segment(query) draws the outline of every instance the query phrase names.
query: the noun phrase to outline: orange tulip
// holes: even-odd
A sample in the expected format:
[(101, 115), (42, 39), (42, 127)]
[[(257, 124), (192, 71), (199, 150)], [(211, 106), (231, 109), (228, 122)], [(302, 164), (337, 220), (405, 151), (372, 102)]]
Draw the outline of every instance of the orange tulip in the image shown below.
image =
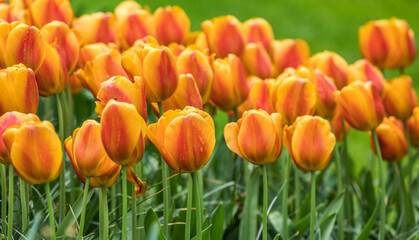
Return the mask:
[(247, 44), (248, 43), (255, 43), (260, 42), (268, 53), (270, 52), (271, 47), (271, 43), (274, 39), (274, 34), (271, 26), (265, 19), (261, 18), (252, 18), (243, 23), (244, 34), (245, 34)]
[(78, 18), (73, 21), (73, 27), (75, 28), (81, 39), (82, 45), (100, 42), (107, 43), (114, 43), (117, 41), (116, 24), (115, 17), (110, 13), (97, 12), (89, 15), (84, 15)]
[(153, 16), (154, 18), (155, 34), (157, 39), (160, 44), (167, 45), (172, 42), (181, 43), (185, 41), (190, 29), (190, 21), (183, 9), (177, 6), (171, 7), (169, 6), (164, 8), (160, 7), (155, 11)]
[(245, 48), (242, 59), (245, 67), (247, 71), (250, 75), (254, 75), (264, 79), (271, 77), (273, 74), (273, 65), (271, 61), (268, 53), (263, 46), (259, 41), (258, 43), (248, 43)]
[(344, 59), (340, 56), (334, 52), (324, 51), (325, 52), (318, 53), (313, 56), (309, 59), (309, 65), (312, 70), (317, 69), (332, 79), (335, 85), (339, 90), (348, 84), (348, 65)]
[(257, 77), (252, 77), (248, 80), (249, 90), (249, 94), (246, 101), (238, 107), (240, 117), (244, 111), (254, 109), (261, 109), (265, 111), (269, 114), (273, 113), (272, 112), (272, 108), (270, 98), (270, 93), (273, 86), (274, 82), (269, 80), (264, 80), (264, 81)]
[(80, 93), (83, 89), (82, 84), (82, 80), (81, 82), (80, 76), (84, 74), (82, 69), (78, 69), (78, 70), (74, 72), (70, 77), (69, 75), (68, 81), (71, 92), (74, 95)]
[(315, 113), (322, 117), (330, 117), (334, 111), (336, 107), (336, 103), (335, 99), (334, 94), (337, 90), (336, 86), (334, 84), (331, 79), (318, 70), (317, 69), (311, 74), (313, 75), (312, 79), (316, 87), (317, 99), (316, 104), (316, 108)]
[(383, 95), (383, 100), (384, 106), (386, 111), (389, 116), (394, 116), (399, 119), (404, 121), (412, 115), (413, 108), (417, 106), (417, 99), (416, 94), (412, 86), (412, 81), (410, 77), (406, 75), (401, 76), (391, 80), (386, 84), (385, 89)]
[(417, 51), (414, 39), (414, 33), (409, 27), (406, 21), (395, 18), (391, 18), (390, 20), (383, 20), (371, 21), (359, 28), (359, 39), (360, 49), (363, 56), (377, 66), (381, 68), (403, 68), (409, 66), (416, 58)]
[(115, 50), (119, 51), (119, 48), (113, 43), (106, 44), (102, 43), (92, 43), (94, 44), (89, 44), (84, 46), (80, 48), (80, 51), (78, 65), (79, 68), (84, 68), (85, 64), (88, 62), (92, 61), (94, 58), (102, 53), (109, 53)]
[(149, 125), (147, 133), (150, 140), (157, 148), (168, 165), (173, 171), (181, 173), (189, 173), (197, 171), (204, 167), (208, 161), (215, 146), (215, 132), (214, 123), (210, 115), (203, 111), (192, 107), (187, 107), (182, 110), (170, 110), (164, 113), (160, 118), (158, 122), (153, 124)]
[(37, 83), (36, 82), (35, 75), (30, 68), (26, 68), (23, 64), (20, 64), (0, 70), (0, 114), (2, 115), (7, 112), (14, 111), (18, 111), (24, 113), (36, 113), (38, 108), (38, 104), (39, 100)]
[(328, 121), (318, 116), (303, 116), (297, 118), (294, 124), (284, 129), (284, 143), (296, 165), (301, 171), (319, 171), (325, 169), (328, 165), (331, 159), (336, 140), (336, 139), (332, 132)]
[(224, 111), (233, 110), (246, 100), (249, 91), (243, 68), (240, 59), (236, 56), (230, 53), (227, 58), (223, 59), (216, 59), (213, 64), (214, 74), (214, 84), (210, 102), (215, 106), (219, 108)]
[(286, 39), (278, 41), (276, 40), (271, 43), (272, 55), (273, 62), (277, 69), (279, 73), (283, 72), (286, 68), (290, 67), (295, 68), (299, 67), (301, 65), (307, 65), (310, 54), (310, 50), (307, 44), (304, 40), (298, 39)]
[(40, 121), (38, 117), (36, 115), (32, 114), (25, 114), (20, 112), (16, 112), (14, 111), (12, 112), (8, 112), (4, 114), (0, 117), (0, 163), (4, 164), (8, 164), (10, 163), (9, 152), (7, 148), (3, 139), (3, 135), (6, 130), (10, 127), (20, 125), (24, 123), (24, 122), (33, 121)]
[(136, 174), (132, 166), (128, 166), (130, 167), (127, 167), (127, 180), (135, 184), (135, 194), (136, 198), (143, 196), (147, 187), (147, 183), (141, 180)]
[(74, 17), (74, 13), (71, 6), (70, 1), (66, 0), (38, 0), (31, 3), (28, 9), (29, 11), (29, 17), (33, 25), (40, 28), (49, 23), (55, 20), (63, 22), (67, 25), (71, 25), (72, 21)]
[(130, 103), (134, 105), (139, 113), (143, 119), (147, 119), (147, 108), (145, 96), (144, 81), (139, 77), (135, 77), (135, 82), (133, 83), (125, 77), (115, 76), (102, 83), (98, 92), (97, 97), (98, 101), (96, 101), (96, 114), (100, 117), (101, 113), (108, 102), (112, 99), (122, 102)]
[(297, 117), (305, 115), (310, 115), (314, 113), (316, 105), (316, 89), (314, 85), (308, 79), (304, 78), (289, 77), (277, 83), (273, 87), (271, 99), (274, 111), (280, 113), (282, 117), (285, 124), (291, 124), (295, 121)]
[[(331, 119), (331, 123), (336, 139), (338, 142), (342, 142), (344, 139), (344, 129), (347, 135), (350, 129), (350, 125), (345, 121), (341, 112), (339, 109), (340, 108), (336, 108), (332, 115)], [(342, 120), (343, 118), (343, 122)]]
[(229, 149), (250, 162), (256, 165), (262, 165), (271, 163), (278, 159), (282, 151), (283, 129), (281, 115), (277, 113), (269, 114), (263, 110), (249, 110), (244, 113), (237, 123), (233, 122), (227, 124), (224, 129), (225, 140)]
[(226, 57), (231, 53), (237, 55), (241, 55), (244, 49), (246, 42), (242, 24), (233, 16), (229, 15), (227, 16), (218, 17), (210, 20), (204, 21), (201, 25), (202, 30), (205, 34), (208, 44), (212, 53), (216, 53), (217, 57), (223, 58)]
[(9, 23), (11, 23), (17, 21), (23, 21), (23, 11), (16, 6), (14, 5), (10, 5), (6, 3), (0, 3), (0, 19), (1, 19)]
[(179, 81), (178, 86), (172, 96), (162, 102), (163, 111), (179, 109), (182, 109), (188, 106), (194, 107), (202, 110), (203, 108), (202, 100), (197, 86), (195, 82), (194, 77), (190, 74), (181, 74), (179, 77)]
[(382, 121), (385, 115), (385, 112), (382, 100), (381, 100), (377, 89), (373, 86), (371, 82), (366, 82), (357, 81), (352, 83), (336, 93), (336, 102), (346, 121), (353, 127), (358, 130), (365, 131), (369, 131), (375, 129)]
[(4, 142), (10, 154), (10, 160), (17, 174), (26, 182), (33, 185), (46, 183), (54, 180), (60, 175), (63, 163), (62, 158), (62, 152), (61, 143), (57, 134), (53, 126), (50, 122), (45, 121), (41, 122), (27, 122), (15, 128), (14, 127), (7, 129), (3, 135)]
[(419, 148), (419, 107), (415, 107), (413, 110), (413, 112), (412, 116), (408, 119), (406, 123), (407, 123), (408, 137), (409, 135), (410, 143), (411, 145), (417, 148)]
[(385, 85), (385, 79), (383, 75), (379, 69), (371, 64), (368, 60), (364, 59), (357, 61), (353, 64), (349, 66), (349, 82), (353, 82), (357, 80), (367, 82), (369, 81), (373, 83), (381, 95), (383, 93)]
[(138, 2), (131, 0), (125, 0), (127, 1), (123, 1), (116, 6), (114, 11), (117, 18), (122, 17), (120, 16), (125, 16), (132, 12), (143, 9), (142, 8), (141, 6)]
[(212, 91), (214, 78), (213, 71), (210, 63), (208, 59), (202, 52), (195, 50), (185, 50), (178, 56), (177, 62), (178, 70), (179, 74), (191, 74), (193, 77), (199, 90), (200, 94), (202, 98), (202, 102), (205, 103), (209, 100)]
[(142, 158), (144, 152), (146, 132), (146, 124), (144, 120), (140, 115), (134, 105), (127, 103), (110, 100), (106, 105), (102, 113), (101, 120), (101, 134), (103, 145), (110, 158), (115, 162), (121, 165), (133, 165), (139, 162)]

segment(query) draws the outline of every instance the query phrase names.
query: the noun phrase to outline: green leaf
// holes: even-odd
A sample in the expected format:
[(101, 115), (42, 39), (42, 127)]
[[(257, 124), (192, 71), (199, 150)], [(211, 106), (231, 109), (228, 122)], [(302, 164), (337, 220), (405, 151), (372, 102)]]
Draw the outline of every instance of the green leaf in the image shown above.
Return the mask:
[[(251, 178), (250, 192), (246, 198), (244, 204), (242, 215), (240, 222), (239, 239), (252, 239), (252, 240), (256, 238), (257, 228), (257, 206), (259, 193), (260, 179), (259, 171), (254, 171), (253, 175)], [(249, 211), (250, 215), (247, 214)]]
[[(152, 208), (150, 207), (146, 214), (144, 221), (144, 228), (146, 233), (147, 239), (157, 239), (156, 235), (157, 236), (159, 236), (158, 239), (163, 240), (165, 240), (166, 239), (161, 230), (161, 228), (160, 223), (156, 214)], [(158, 228), (155, 227), (158, 226)]]
[[(212, 225), (212, 224), (210, 225), (203, 230), (202, 231), (202, 239), (204, 240), (208, 239), (209, 233), (211, 229)], [(192, 237), (192, 240), (196, 240), (197, 238), (197, 237), (196, 235), (193, 239)]]
[(222, 240), (224, 231), (224, 211), (223, 204), (221, 201), (220, 203), (216, 209), (213, 212), (211, 216), (212, 227), (211, 232), (211, 239), (214, 240)]
[[(364, 228), (361, 233), (358, 237), (357, 240), (364, 240), (368, 239), (371, 230), (375, 222), (377, 215), (378, 211), (380, 208), (381, 204), (383, 204), (381, 200), (382, 198), (380, 195), (377, 199), (377, 202), (373, 211), (373, 212)], [(383, 194), (382, 192), (381, 194)]]
[(26, 236), (26, 239), (29, 240), (33, 240), (37, 239), (37, 233), (39, 229), (40, 224), (42, 219), (42, 215), (39, 211), (35, 216), (34, 220), (33, 221), (32, 226), (28, 232)]
[(333, 229), (334, 224), (336, 220), (337, 213), (335, 213), (330, 215), (321, 221), (319, 225), (321, 234), (321, 239), (323, 240), (327, 240), (332, 238), (330, 237)]
[(319, 225), (321, 232), (321, 239), (326, 239), (324, 240), (330, 239), (330, 235), (331, 235), (336, 218), (337, 215), (342, 205), (344, 198), (344, 194), (345, 192), (343, 191), (334, 198), (327, 206), (322, 212), (319, 219)]
[[(278, 211), (273, 211), (269, 213), (268, 218), (269, 221), (272, 226), (274, 227), (275, 231), (280, 233), (283, 232), (283, 220), (282, 213)], [(287, 220), (288, 225), (289, 233), (293, 233), (296, 232), (296, 228), (292, 219), (288, 218), (288, 222)]]
[(275, 240), (279, 240), (280, 234), (277, 234), (274, 239)]

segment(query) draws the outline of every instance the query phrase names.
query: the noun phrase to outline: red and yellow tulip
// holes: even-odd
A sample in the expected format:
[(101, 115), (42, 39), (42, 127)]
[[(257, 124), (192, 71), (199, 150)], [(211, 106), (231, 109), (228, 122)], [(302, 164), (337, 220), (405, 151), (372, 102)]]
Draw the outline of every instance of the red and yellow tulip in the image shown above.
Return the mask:
[(172, 96), (162, 102), (163, 110), (166, 111), (168, 110), (183, 109), (187, 106), (195, 107), (202, 110), (203, 108), (202, 100), (197, 86), (195, 82), (194, 77), (190, 74), (181, 74), (179, 77), (179, 81), (178, 86)]
[(97, 12), (89, 15), (84, 15), (78, 18), (73, 21), (73, 26), (77, 33), (80, 38), (81, 45), (91, 44), (99, 42), (106, 43), (116, 43), (117, 41), (116, 24), (116, 20), (114, 15), (110, 13)]
[(242, 58), (245, 68), (249, 75), (254, 75), (264, 79), (272, 77), (274, 72), (273, 65), (271, 61), (270, 57), (268, 53), (262, 44), (263, 43), (257, 42), (259, 43), (248, 43), (245, 47)]
[(393, 116), (399, 119), (404, 121), (412, 115), (414, 109), (417, 105), (417, 97), (412, 85), (412, 81), (410, 77), (405, 75), (399, 77), (391, 79), (386, 85), (383, 95), (383, 101), (386, 112), (389, 116)]
[(272, 42), (274, 38), (274, 34), (271, 26), (265, 19), (261, 18), (253, 18), (248, 20), (243, 23), (243, 28), (245, 36), (246, 42), (249, 43), (256, 43), (260, 42), (268, 53), (270, 53), (271, 49), (271, 42)]
[(412, 115), (407, 121), (407, 128), (410, 141), (410, 143), (413, 147), (418, 148), (419, 148), (419, 107), (415, 107), (413, 110), (413, 114)]
[(349, 68), (347, 63), (342, 57), (337, 54), (333, 52), (327, 51), (323, 51), (325, 52), (318, 53), (313, 56), (309, 59), (309, 66), (311, 70), (317, 69), (332, 79), (337, 89), (341, 89), (348, 84), (348, 72)]
[(373, 65), (367, 60), (366, 59), (362, 59), (357, 61), (353, 64), (349, 66), (349, 82), (353, 82), (357, 80), (368, 82), (368, 81), (373, 83), (381, 95), (383, 93), (385, 85), (385, 79), (383, 75), (379, 69)]
[(304, 40), (298, 39), (286, 39), (281, 41), (276, 40), (271, 43), (272, 55), (273, 62), (279, 73), (283, 72), (286, 68), (290, 67), (292, 68), (296, 68), (302, 65), (304, 66), (307, 65), (310, 54), (310, 50), (307, 44)]
[(155, 35), (157, 39), (160, 44), (167, 45), (172, 42), (181, 43), (185, 41), (190, 29), (190, 21), (183, 9), (177, 6), (172, 7), (168, 6), (164, 8), (161, 7), (156, 10), (153, 15), (155, 30), (154, 28)]
[(40, 28), (49, 23), (53, 21), (59, 21), (64, 23), (67, 25), (71, 25), (74, 17), (74, 13), (69, 0), (37, 0), (29, 5), (28, 10), (30, 22), (35, 26)]

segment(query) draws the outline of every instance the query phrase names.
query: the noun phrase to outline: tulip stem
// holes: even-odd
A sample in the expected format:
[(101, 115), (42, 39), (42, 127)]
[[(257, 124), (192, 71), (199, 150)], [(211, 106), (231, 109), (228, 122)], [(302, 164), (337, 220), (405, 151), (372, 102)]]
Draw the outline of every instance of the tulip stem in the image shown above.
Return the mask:
[(117, 207), (116, 209), (117, 200), (116, 196), (117, 192), (117, 185), (114, 184), (111, 188), (111, 208), (112, 210), (111, 221), (114, 221), (116, 219), (116, 215), (117, 211), (116, 212)]
[(7, 193), (6, 172), (6, 167), (4, 164), (0, 164), (1, 183), (2, 198), (1, 215), (2, 228), (2, 232), (6, 232), (7, 227), (6, 223), (7, 205), (6, 201), (7, 197)]
[(188, 187), (187, 206), (186, 220), (185, 233), (185, 240), (190, 240), (191, 219), (192, 198), (193, 194), (193, 179), (192, 174), (188, 174)]
[(411, 186), (412, 174), (414, 159), (412, 159), (411, 150), (411, 146), (409, 133), (406, 120), (405, 122), (404, 120), (403, 125), (404, 131), (406, 139), (408, 150), (408, 167), (409, 171), (408, 178), (408, 185)]
[(200, 188), (199, 179), (197, 172), (192, 172), (194, 173), (191, 173), (193, 179), (194, 185), (194, 191), (196, 206), (196, 224), (197, 240), (202, 240), (202, 207), (201, 203), (202, 203)]
[(132, 239), (138, 239), (137, 230), (137, 217), (136, 200), (135, 185), (136, 184), (132, 183), (131, 203), (132, 221)]
[(122, 167), (122, 175), (123, 173), (122, 180), (122, 223), (122, 239), (127, 239), (127, 196), (127, 166), (125, 165), (123, 166)]
[(108, 218), (108, 205), (107, 194), (107, 190), (106, 186), (102, 186), (99, 191), (100, 193), (99, 197), (100, 201), (100, 208), (99, 212), (100, 218), (100, 235), (99, 239), (104, 240), (108, 240), (108, 234), (109, 229)]
[[(335, 145), (334, 150), (334, 155), (335, 159), (337, 176), (338, 180), (337, 183), (338, 194), (340, 194), (342, 192), (343, 188), (342, 173), (341, 158), (340, 153), (338, 147), (338, 145)], [(340, 208), (338, 212), (338, 238), (339, 240), (343, 240), (344, 238), (344, 213), (343, 208)]]
[[(59, 201), (59, 221), (60, 223), (63, 219), (65, 215), (66, 192), (65, 177), (66, 170), (65, 158), (63, 154), (63, 159), (62, 170), (59, 179), (60, 188)], [(65, 135), (64, 130), (64, 120), (63, 107), (60, 98), (59, 94), (55, 94), (55, 96), (57, 108), (59, 127), (59, 135), (62, 146), (62, 150), (64, 154), (64, 148), (64, 139)]]
[(13, 202), (14, 194), (14, 172), (13, 167), (9, 164), (8, 169), (9, 167), (9, 173), (8, 177), (9, 181), (9, 185), (8, 204), (8, 240), (12, 240), (13, 232), (13, 208), (14, 200)]
[[(246, 225), (250, 228), (247, 230), (247, 234), (250, 234), (251, 225), (251, 214), (252, 208), (255, 206), (250, 206), (251, 203), (250, 198), (251, 186), (250, 173), (248, 167), (248, 162), (246, 161), (242, 161), (244, 167), (246, 186), (246, 194), (245, 205), (246, 217), (244, 220), (248, 221)], [(254, 236), (248, 235), (249, 238), (256, 237)], [(240, 158), (242, 157), (238, 157), (238, 160), (242, 159)]]
[(168, 238), (169, 232), (168, 226), (169, 220), (169, 215), (170, 207), (169, 209), (170, 193), (169, 195), (170, 191), (168, 184), (168, 171), (166, 162), (161, 158), (162, 171), (163, 189), (164, 189), (163, 193), (164, 211), (163, 216), (164, 214), (164, 222), (163, 229), (164, 235), (167, 239)]
[(268, 195), (268, 191), (267, 172), (267, 167), (265, 163), (262, 167), (263, 169), (263, 235), (263, 240), (267, 240), (267, 213)]
[(284, 187), (282, 198), (282, 212), (283, 222), (282, 220), (283, 226), (283, 238), (281, 238), (285, 240), (288, 239), (288, 202), (289, 176), (290, 172), (291, 162), (288, 155), (286, 155), (285, 158), (285, 164), (284, 171), (283, 175)]
[(29, 221), (28, 210), (28, 208), (26, 200), (26, 186), (25, 188), (26, 183), (20, 178), (19, 179), (20, 189), (20, 193), (22, 213), (22, 230), (23, 232), (27, 229)]
[(293, 167), (295, 176), (294, 174), (295, 180), (294, 178), (295, 190), (295, 202), (296, 216), (296, 220), (298, 220), (300, 219), (301, 207), (301, 194), (300, 192), (301, 190), (299, 182), (300, 176), (300, 170), (295, 166)]
[(311, 188), (310, 199), (310, 203), (311, 207), (310, 208), (310, 240), (314, 240), (314, 234), (315, 216), (315, 198), (316, 190), (315, 192), (316, 184), (316, 175), (314, 171), (312, 171), (311, 174)]
[(89, 189), (90, 177), (86, 177), (85, 186), (83, 194), (82, 210), (81, 215), (80, 223), (80, 227), (78, 235), (78, 240), (82, 240), (83, 236), (84, 226), (85, 220), (86, 206), (88, 191)]
[(45, 188), (47, 200), (48, 209), (49, 213), (50, 234), (50, 238), (51, 240), (55, 240), (56, 239), (55, 232), (55, 227), (54, 212), (52, 204), (51, 193), (50, 189), (50, 185), (49, 183), (45, 183)]
[(380, 171), (379, 175), (380, 177), (380, 187), (383, 192), (382, 197), (382, 203), (380, 211), (381, 216), (380, 221), (379, 240), (384, 240), (385, 238), (385, 232), (386, 212), (386, 206), (385, 199), (386, 193), (384, 175), (384, 171), (383, 162), (382, 158), (381, 151), (376, 133), (375, 129), (371, 131), (372, 133), (373, 138), (378, 158)]

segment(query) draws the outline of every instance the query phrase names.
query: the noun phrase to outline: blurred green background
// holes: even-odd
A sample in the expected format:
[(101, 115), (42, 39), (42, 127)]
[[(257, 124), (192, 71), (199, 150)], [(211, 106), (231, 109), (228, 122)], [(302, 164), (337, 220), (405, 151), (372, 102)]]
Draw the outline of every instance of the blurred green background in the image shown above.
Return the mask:
[[(346, 59), (349, 65), (361, 58), (358, 41), (358, 27), (371, 20), (395, 17), (406, 20), (415, 33), (419, 33), (419, 0), (302, 0), (289, 0), (285, 1), (275, 0), (183, 0), (176, 1), (162, 0), (143, 0), (138, 2), (144, 7), (149, 7), (152, 12), (160, 6), (177, 5), (183, 8), (191, 20), (192, 31), (200, 30), (200, 25), (202, 21), (218, 16), (230, 14), (236, 16), (241, 22), (254, 17), (263, 17), (272, 25), (276, 39), (291, 38), (302, 38), (309, 44), (312, 54), (326, 50), (334, 51)], [(367, 133), (359, 132), (351, 129), (350, 134), (349, 149), (359, 171), (367, 164), (366, 153), (371, 152)], [(98, 11), (112, 11), (122, 1), (108, 0), (70, 0), (77, 16)], [(405, 72), (412, 77), (415, 89), (419, 90), (419, 61), (416, 61), (413, 65), (407, 68)], [(398, 71), (386, 70), (385, 77), (390, 78), (398, 75)], [(415, 43), (418, 47), (418, 37)]]

